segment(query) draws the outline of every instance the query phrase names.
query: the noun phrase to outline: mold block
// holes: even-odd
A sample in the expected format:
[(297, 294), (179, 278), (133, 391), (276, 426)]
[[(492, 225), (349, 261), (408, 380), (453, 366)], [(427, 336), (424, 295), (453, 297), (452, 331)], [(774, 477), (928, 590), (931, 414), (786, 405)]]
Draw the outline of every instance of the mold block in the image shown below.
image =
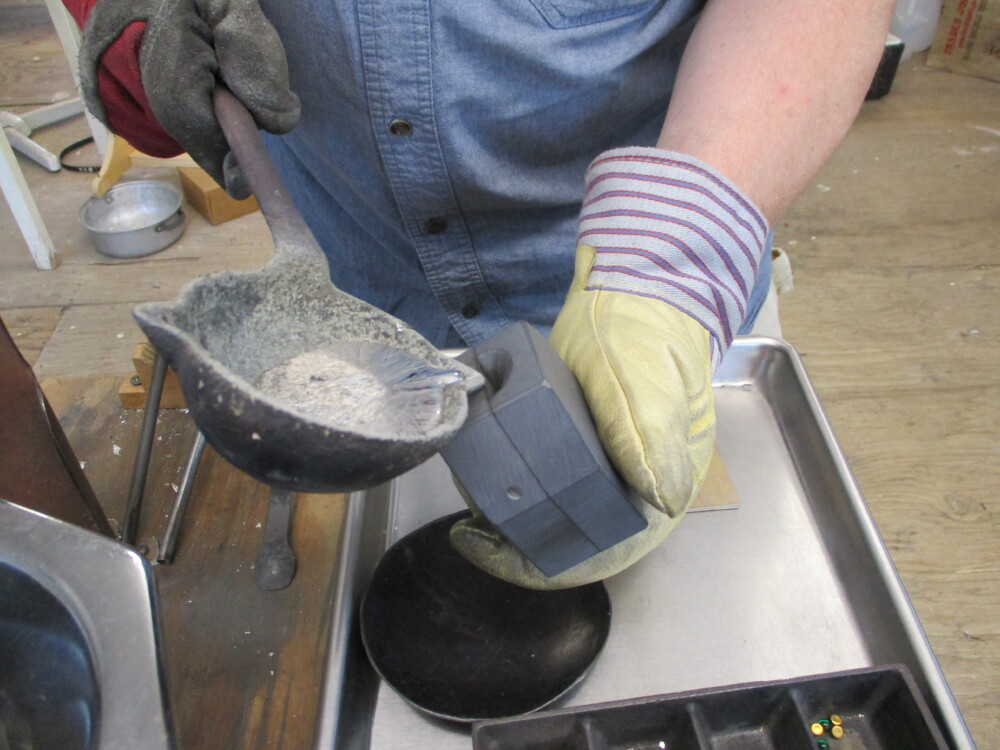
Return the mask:
[(643, 530), (648, 524), (640, 508), (641, 500), (633, 496), (609, 463), (576, 378), (540, 333), (524, 322), (512, 325), (457, 358), (485, 375), (486, 386), (470, 396), (468, 418), (459, 434), (440, 451), (458, 481), (484, 516), (546, 575), (552, 577)]

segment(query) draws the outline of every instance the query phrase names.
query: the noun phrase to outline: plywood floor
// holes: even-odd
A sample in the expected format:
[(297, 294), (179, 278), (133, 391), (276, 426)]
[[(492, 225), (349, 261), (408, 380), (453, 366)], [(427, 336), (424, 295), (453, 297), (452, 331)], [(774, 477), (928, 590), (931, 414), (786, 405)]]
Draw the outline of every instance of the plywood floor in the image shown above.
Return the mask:
[[(1000, 376), (1000, 84), (929, 69), (919, 57), (904, 64), (889, 98), (867, 104), (841, 149), (778, 228), (777, 241), (793, 258), (796, 289), (781, 299), (785, 337), (800, 351), (978, 745), (1000, 746)], [(75, 218), (89, 191), (90, 175), (48, 173), (23, 159), (22, 166), (63, 261), (51, 272), (36, 271), (5, 202), (0, 207), (0, 314), (41, 379), (126, 374), (133, 345), (141, 337), (128, 312), (135, 302), (169, 298), (188, 279), (213, 269), (258, 267), (269, 255), (264, 224), (257, 214), (214, 228), (189, 209), (190, 224), (181, 243), (149, 259), (114, 261), (97, 254)], [(18, 112), (68, 96), (73, 90), (68, 68), (41, 1), (0, 0), (0, 107)], [(36, 133), (36, 140), (55, 151), (88, 133), (82, 117)], [(92, 146), (74, 156), (77, 163), (97, 161)], [(156, 177), (175, 179), (171, 172), (152, 171)]]

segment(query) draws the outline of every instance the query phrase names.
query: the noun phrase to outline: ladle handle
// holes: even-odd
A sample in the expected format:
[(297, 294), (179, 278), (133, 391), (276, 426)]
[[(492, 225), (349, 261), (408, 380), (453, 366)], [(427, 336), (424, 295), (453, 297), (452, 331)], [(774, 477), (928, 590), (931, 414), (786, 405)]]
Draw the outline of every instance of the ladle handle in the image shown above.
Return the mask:
[(224, 135), (269, 226), (278, 251), (293, 246), (304, 247), (316, 247), (314, 238), (300, 213), (293, 203), (281, 178), (261, 139), (257, 126), (246, 107), (222, 84), (216, 87), (213, 97), (214, 109)]

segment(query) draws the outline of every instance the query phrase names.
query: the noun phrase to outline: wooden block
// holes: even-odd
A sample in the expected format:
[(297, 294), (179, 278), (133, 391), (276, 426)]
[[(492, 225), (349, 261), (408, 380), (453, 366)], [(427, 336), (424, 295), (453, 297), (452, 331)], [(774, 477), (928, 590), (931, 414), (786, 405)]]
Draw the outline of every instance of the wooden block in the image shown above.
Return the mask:
[(239, 201), (233, 199), (202, 169), (195, 167), (184, 167), (178, 169), (186, 200), (214, 226), (250, 213), (259, 210), (258, 203), (253, 196), (245, 200)]
[[(118, 390), (119, 401), (122, 408), (131, 410), (136, 409), (144, 409), (147, 401), (147, 391), (144, 385), (135, 385), (132, 381), (135, 375), (129, 375), (122, 380)], [(167, 390), (166, 383), (161, 397), (160, 409), (185, 409), (186, 405), (183, 395), (179, 390)], [(168, 376), (173, 374), (173, 370), (168, 370)]]
[(135, 385), (132, 381), (135, 375), (127, 375), (122, 381), (118, 389), (119, 400), (122, 407), (126, 409), (141, 409), (145, 407), (147, 396), (146, 389), (141, 385)]
[[(127, 409), (138, 409), (145, 408), (147, 397), (147, 388), (152, 379), (152, 371), (156, 354), (155, 350), (147, 340), (136, 346), (131, 359), (136, 372), (125, 377), (118, 389), (120, 404)], [(160, 403), (160, 409), (182, 409), (187, 407), (176, 373), (168, 367), (165, 377)], [(139, 382), (132, 382), (137, 378)]]

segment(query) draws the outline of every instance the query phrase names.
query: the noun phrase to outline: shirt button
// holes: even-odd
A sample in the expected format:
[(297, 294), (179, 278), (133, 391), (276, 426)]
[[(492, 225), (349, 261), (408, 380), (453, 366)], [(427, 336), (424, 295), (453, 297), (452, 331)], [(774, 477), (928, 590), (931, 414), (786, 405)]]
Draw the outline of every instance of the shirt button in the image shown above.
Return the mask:
[(396, 118), (390, 121), (388, 127), (390, 134), (397, 136), (409, 136), (412, 132), (412, 125), (405, 119)]
[(437, 217), (429, 219), (425, 225), (425, 231), (429, 234), (439, 234), (445, 231), (448, 225), (446, 220), (442, 218)]
[(471, 319), (477, 317), (480, 311), (478, 306), (474, 303), (469, 303), (462, 308), (461, 313), (463, 317), (467, 319)]

